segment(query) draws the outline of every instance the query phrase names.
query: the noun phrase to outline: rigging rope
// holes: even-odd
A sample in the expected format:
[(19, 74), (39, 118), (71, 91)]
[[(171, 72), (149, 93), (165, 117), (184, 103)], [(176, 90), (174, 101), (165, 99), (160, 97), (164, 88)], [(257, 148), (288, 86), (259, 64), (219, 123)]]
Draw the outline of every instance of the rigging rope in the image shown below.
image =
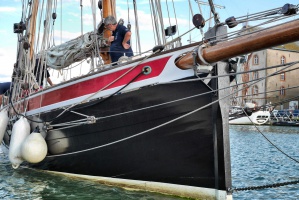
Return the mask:
[(179, 32), (179, 28), (177, 20), (176, 12), (174, 4), (174, 0), (172, 0), (173, 8), (175, 17), (176, 23), (178, 34), (179, 35), (180, 35)]
[[(67, 153), (56, 155), (46, 156), (49, 157), (58, 157), (63, 156), (76, 154), (93, 150), (100, 148), (101, 148), (115, 144), (132, 138), (142, 135), (151, 131), (159, 128), (174, 122), (178, 120), (186, 117), (190, 115), (206, 108), (216, 103), (220, 102), (220, 101), (229, 97), (233, 95), (233, 93), (229, 94), (228, 94), (223, 97), (209, 103), (199, 108), (189, 112), (169, 121), (157, 126), (141, 132), (125, 138), (119, 140), (95, 147), (87, 149), (74, 152)], [(260, 80), (259, 80), (251, 84), (254, 84)], [(235, 91), (238, 92), (239, 90)], [(264, 79), (266, 78), (265, 76)], [(287, 68), (286, 66), (285, 68)]]
[[(168, 15), (169, 23), (170, 28), (172, 26), (171, 23), (169, 11), (168, 4), (167, 0), (166, 1), (166, 6)], [(173, 34), (171, 36), (173, 41)]]
[[(160, 8), (162, 7), (158, 6), (158, 2), (156, 1), (157, 6), (157, 10), (162, 9)], [(186, 34), (191, 31), (195, 29), (192, 29), (186, 33), (185, 34)], [(178, 38), (184, 35), (184, 34), (180, 36)], [(43, 45), (41, 46), (45, 46), (47, 45)], [(52, 12), (47, 12), (50, 13)], [(48, 22), (49, 24), (49, 19)], [(154, 13), (154, 11), (152, 12)], [(190, 4), (190, 1), (189, 2)], [(153, 3), (153, 2), (152, 1), (152, 3)], [(42, 7), (43, 7), (43, 6), (42, 5)], [(154, 15), (154, 16), (155, 16), (156, 15)], [(40, 18), (41, 20), (41, 17)], [(41, 24), (41, 23), (40, 22), (40, 24)]]
[[(153, 16), (152, 12), (153, 14), (153, 8), (152, 7), (151, 0), (149, 0), (149, 3), (150, 7), (149, 5), (150, 9), (151, 19), (153, 31), (155, 33), (155, 26)], [(157, 34), (153, 34), (155, 43), (153, 44), (157, 45), (157, 42), (158, 38), (156, 41), (156, 35)]]
[(138, 50), (139, 54), (141, 54), (141, 50), (142, 52), (140, 42), (139, 27), (138, 16), (137, 9), (137, 5), (135, 0), (133, 0), (134, 11), (135, 17), (135, 27), (136, 27), (135, 29), (137, 41), (136, 48), (138, 43)]

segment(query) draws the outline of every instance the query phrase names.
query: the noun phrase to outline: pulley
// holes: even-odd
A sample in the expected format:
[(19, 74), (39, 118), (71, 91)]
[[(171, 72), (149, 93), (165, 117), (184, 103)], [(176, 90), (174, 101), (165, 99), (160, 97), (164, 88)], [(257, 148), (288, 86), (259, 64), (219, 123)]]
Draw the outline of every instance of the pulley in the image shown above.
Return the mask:
[(26, 40), (23, 44), (23, 48), (26, 50), (28, 50), (30, 47), (30, 45)]
[(14, 33), (22, 33), (25, 29), (26, 31), (26, 26), (22, 21), (19, 23), (15, 23), (13, 27), (14, 31)]
[(176, 25), (171, 26), (167, 27), (164, 31), (165, 31), (165, 35), (167, 36), (171, 36), (175, 35), (177, 30)]
[(57, 14), (56, 13), (52, 13), (52, 18), (54, 21), (57, 17)]
[(295, 5), (289, 4), (285, 4), (281, 9), (281, 13), (285, 15), (292, 15), (297, 13), (297, 7)]
[(232, 28), (238, 25), (238, 22), (237, 22), (235, 17), (234, 16), (227, 18), (225, 21), (225, 23), (229, 26), (227, 27)]
[(202, 15), (200, 14), (195, 14), (193, 17), (192, 21), (194, 26), (199, 29), (199, 28), (203, 28), (205, 25), (205, 21)]

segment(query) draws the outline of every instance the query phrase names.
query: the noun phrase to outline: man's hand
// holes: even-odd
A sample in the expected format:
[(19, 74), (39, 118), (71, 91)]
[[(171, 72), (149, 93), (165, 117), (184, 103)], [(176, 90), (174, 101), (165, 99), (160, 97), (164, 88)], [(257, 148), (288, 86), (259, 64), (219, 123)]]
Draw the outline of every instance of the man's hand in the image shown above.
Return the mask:
[(114, 36), (110, 36), (108, 39), (109, 42), (113, 42), (114, 40)]
[(122, 42), (122, 44), (125, 49), (129, 49), (130, 47), (130, 45), (124, 42)]

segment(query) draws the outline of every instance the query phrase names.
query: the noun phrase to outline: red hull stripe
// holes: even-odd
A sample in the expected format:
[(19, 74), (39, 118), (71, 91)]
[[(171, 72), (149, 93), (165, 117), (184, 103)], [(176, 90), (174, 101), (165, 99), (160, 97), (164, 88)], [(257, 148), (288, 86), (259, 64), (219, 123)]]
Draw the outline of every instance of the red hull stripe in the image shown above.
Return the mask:
[[(56, 103), (68, 100), (89, 94), (95, 93), (109, 84), (132, 68), (128, 68), (118, 71), (114, 72), (110, 74), (105, 75), (73, 84), (66, 87), (45, 93), (42, 94), (29, 100), (27, 111), (33, 110), (42, 107)], [(122, 86), (128, 83), (141, 72), (144, 66), (149, 66), (152, 68), (152, 72), (147, 75), (142, 75), (137, 78), (134, 82), (136, 82), (155, 77), (159, 76), (165, 67), (166, 64), (170, 57), (165, 57), (160, 59), (141, 64), (127, 74), (119, 80), (114, 83), (107, 88), (105, 90), (117, 87)]]

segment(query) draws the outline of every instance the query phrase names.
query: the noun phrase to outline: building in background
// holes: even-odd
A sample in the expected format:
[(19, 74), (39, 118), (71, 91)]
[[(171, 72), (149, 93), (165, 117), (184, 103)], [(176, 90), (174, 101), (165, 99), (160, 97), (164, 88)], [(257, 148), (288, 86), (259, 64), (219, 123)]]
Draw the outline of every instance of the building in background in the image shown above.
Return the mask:
[[(245, 56), (247, 62), (239, 63), (237, 71), (240, 72), (249, 72), (247, 73), (237, 75), (235, 80), (231, 84), (231, 90), (232, 94), (231, 101), (231, 106), (244, 106), (246, 102), (254, 103), (258, 106), (263, 106), (267, 104), (274, 104), (293, 98), (299, 94), (299, 80), (298, 76), (299, 72), (299, 64), (296, 64), (281, 71), (280, 70), (286, 66), (269, 69), (270, 67), (292, 62), (299, 61), (299, 43), (293, 43), (252, 53)], [(298, 105), (297, 99), (282, 103), (274, 109), (296, 109), (296, 105)], [(279, 71), (277, 75), (271, 76), (269, 75)]]

